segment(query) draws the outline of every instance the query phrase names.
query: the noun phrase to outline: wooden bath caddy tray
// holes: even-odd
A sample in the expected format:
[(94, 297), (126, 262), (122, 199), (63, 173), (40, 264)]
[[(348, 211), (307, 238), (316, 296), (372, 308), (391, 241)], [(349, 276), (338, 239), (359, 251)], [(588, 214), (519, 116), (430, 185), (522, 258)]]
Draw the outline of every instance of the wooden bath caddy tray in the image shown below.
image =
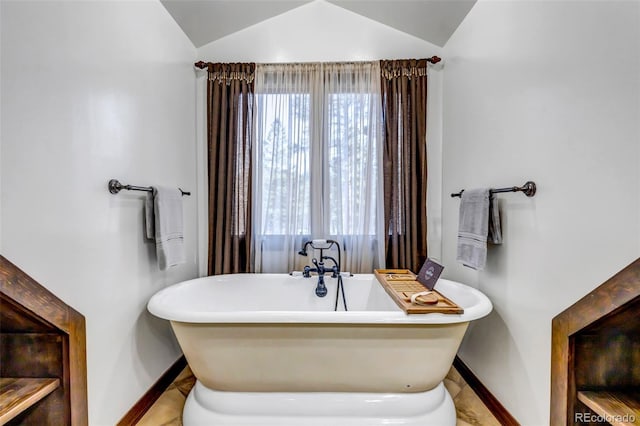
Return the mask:
[(435, 290), (431, 291), (436, 295), (438, 299), (437, 303), (428, 305), (422, 305), (411, 303), (411, 296), (416, 293), (429, 290), (416, 280), (416, 275), (408, 269), (375, 269), (374, 273), (380, 284), (400, 308), (404, 310), (407, 314), (423, 314), (432, 313), (455, 314), (462, 314), (465, 310)]

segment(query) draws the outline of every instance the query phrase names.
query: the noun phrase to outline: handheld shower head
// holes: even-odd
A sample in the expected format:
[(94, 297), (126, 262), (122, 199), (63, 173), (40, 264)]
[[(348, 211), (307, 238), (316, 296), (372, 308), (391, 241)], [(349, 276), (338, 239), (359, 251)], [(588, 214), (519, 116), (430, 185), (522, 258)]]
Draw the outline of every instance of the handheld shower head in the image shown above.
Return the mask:
[(305, 256), (309, 255), (307, 253), (307, 246), (310, 244), (312, 244), (312, 241), (306, 241), (303, 245), (302, 249), (298, 252), (299, 255), (307, 257)]

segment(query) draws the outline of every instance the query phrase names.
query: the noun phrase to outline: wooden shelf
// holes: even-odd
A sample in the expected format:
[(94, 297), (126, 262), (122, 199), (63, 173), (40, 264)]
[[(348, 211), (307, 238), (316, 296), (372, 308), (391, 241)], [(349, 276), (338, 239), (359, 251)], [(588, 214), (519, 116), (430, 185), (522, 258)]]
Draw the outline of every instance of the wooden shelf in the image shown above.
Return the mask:
[[(637, 344), (640, 339), (640, 320), (637, 313), (640, 309), (640, 257), (552, 319), (551, 360), (551, 393), (550, 426), (575, 426), (585, 423), (578, 418), (586, 406), (600, 414), (609, 404), (603, 401), (616, 401), (620, 392), (627, 395), (632, 394), (632, 405), (639, 401), (638, 388), (640, 381), (640, 354)], [(596, 390), (613, 394), (615, 398), (603, 398), (601, 394), (591, 394)], [(640, 426), (640, 415), (636, 415), (635, 425)]]
[[(0, 376), (3, 380), (0, 384), (0, 426), (8, 420), (12, 424), (47, 426), (88, 426), (86, 355), (86, 330), (84, 317), (0, 254)], [(8, 417), (18, 415), (15, 406), (25, 407), (39, 398), (39, 402), (12, 420)], [(20, 382), (18, 378), (48, 378), (41, 384), (30, 380)]]
[(60, 386), (60, 380), (56, 378), (0, 378), (0, 425), (3, 425), (48, 395)]
[(636, 426), (640, 425), (640, 391), (622, 391), (616, 390), (614, 391), (578, 391), (578, 399), (597, 414), (605, 418), (610, 424), (618, 426)]

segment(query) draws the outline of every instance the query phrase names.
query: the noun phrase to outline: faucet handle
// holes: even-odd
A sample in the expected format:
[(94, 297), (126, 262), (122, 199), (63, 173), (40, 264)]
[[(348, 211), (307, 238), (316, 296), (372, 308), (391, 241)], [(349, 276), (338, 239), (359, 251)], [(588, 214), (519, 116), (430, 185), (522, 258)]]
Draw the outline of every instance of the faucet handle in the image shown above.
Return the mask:
[(311, 268), (307, 265), (306, 265), (303, 270), (302, 274), (304, 278), (310, 278), (311, 275), (310, 274)]
[(338, 269), (337, 265), (334, 265), (332, 268), (332, 278), (339, 278), (337, 277), (341, 274), (340, 273)]

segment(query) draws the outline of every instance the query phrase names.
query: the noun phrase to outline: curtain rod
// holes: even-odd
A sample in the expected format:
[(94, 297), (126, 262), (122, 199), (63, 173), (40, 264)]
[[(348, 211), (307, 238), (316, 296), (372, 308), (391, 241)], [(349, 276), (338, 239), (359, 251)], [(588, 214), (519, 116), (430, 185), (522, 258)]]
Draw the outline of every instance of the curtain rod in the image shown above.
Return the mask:
[[(194, 64), (194, 66), (200, 69), (204, 69), (207, 68), (209, 63), (203, 61), (199, 61)], [(427, 58), (426, 61), (432, 64), (436, 64), (442, 60), (440, 57), (436, 56), (432, 56), (431, 58)]]

